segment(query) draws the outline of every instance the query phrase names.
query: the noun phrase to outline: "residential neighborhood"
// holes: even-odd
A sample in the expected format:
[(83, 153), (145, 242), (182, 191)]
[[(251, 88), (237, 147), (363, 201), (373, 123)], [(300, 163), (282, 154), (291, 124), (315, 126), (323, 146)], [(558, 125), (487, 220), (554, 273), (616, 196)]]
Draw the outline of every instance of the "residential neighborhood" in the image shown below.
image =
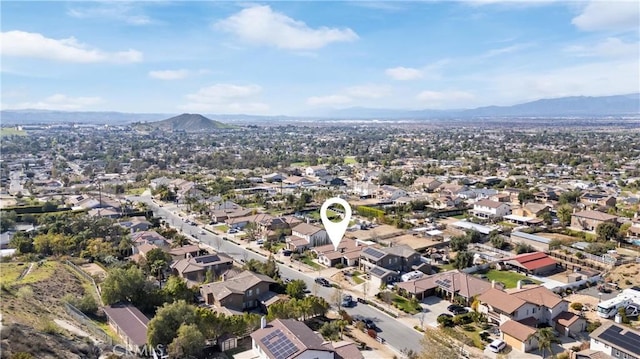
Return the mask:
[[(620, 146), (598, 147), (606, 161), (580, 149), (567, 150), (573, 141), (597, 139), (611, 144), (629, 143), (631, 132), (561, 132), (539, 139), (518, 131), (444, 129), (435, 131), (376, 128), (376, 135), (352, 128), (298, 126), (294, 132), (277, 127), (229, 129), (211, 134), (155, 132), (124, 126), (42, 127), (21, 128), (25, 135), (3, 138), (2, 179), (2, 269), (26, 278), (45, 268), (85, 283), (81, 291), (59, 296), (65, 324), (93, 339), (102, 352), (168, 357), (225, 355), (229, 358), (417, 358), (425, 352), (424, 343), (448, 342), (457, 355), (472, 358), (531, 358), (564, 355), (569, 358), (639, 357), (637, 348), (624, 343), (637, 341), (640, 296), (632, 293), (640, 288), (639, 149)], [(341, 241), (334, 247), (320, 217), (320, 205), (333, 196), (346, 200), (353, 212)], [(346, 209), (333, 205), (326, 212), (330, 220), (342, 220)], [(20, 301), (19, 280), (2, 295)], [(312, 134), (317, 147), (312, 149), (304, 139)], [(9, 322), (3, 308), (3, 326)]]

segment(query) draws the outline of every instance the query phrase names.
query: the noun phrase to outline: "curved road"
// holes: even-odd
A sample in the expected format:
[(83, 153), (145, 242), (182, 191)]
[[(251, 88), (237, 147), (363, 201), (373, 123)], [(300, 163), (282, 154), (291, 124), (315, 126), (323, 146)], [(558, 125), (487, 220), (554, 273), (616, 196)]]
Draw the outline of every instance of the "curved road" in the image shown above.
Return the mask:
[[(180, 228), (182, 232), (193, 237), (195, 241), (203, 243), (229, 255), (239, 262), (243, 260), (256, 259), (262, 261), (266, 260), (266, 257), (246, 249), (205, 230), (205, 234), (202, 234), (203, 229), (197, 226), (187, 224), (184, 219), (167, 208), (158, 206), (149, 196), (130, 196), (126, 199), (146, 203), (156, 215), (163, 218), (174, 227)], [(379, 329), (379, 336), (383, 338), (389, 346), (393, 347), (398, 352), (403, 349), (410, 349), (416, 352), (423, 351), (420, 341), (422, 337), (417, 331), (376, 309), (367, 305), (357, 303), (354, 307), (344, 309), (351, 315), (360, 315), (372, 319)], [(314, 281), (315, 277), (282, 264), (278, 263), (280, 275), (285, 278), (304, 280), (308, 288), (331, 303), (335, 292), (335, 288), (329, 288), (316, 285)]]

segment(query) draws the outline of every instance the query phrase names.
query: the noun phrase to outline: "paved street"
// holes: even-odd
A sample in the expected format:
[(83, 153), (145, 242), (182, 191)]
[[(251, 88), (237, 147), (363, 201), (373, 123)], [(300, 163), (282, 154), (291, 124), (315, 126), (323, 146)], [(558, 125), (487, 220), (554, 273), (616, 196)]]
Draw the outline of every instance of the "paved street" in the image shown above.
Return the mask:
[[(205, 234), (201, 234), (203, 228), (185, 223), (183, 218), (172, 212), (173, 206), (166, 206), (160, 207), (147, 196), (129, 196), (129, 200), (147, 203), (156, 215), (163, 218), (174, 227), (181, 229), (183, 233), (191, 236), (196, 235), (196, 241), (200, 242), (229, 255), (239, 262), (243, 260), (255, 259), (263, 261), (267, 258), (232, 242), (224, 240), (207, 230)], [(381, 331), (377, 333), (392, 347), (397, 351), (407, 348), (416, 351), (423, 351), (420, 344), (421, 334), (406, 324), (393, 318), (370, 306), (360, 304), (346, 310), (351, 315), (361, 315), (365, 317), (372, 318)], [(281, 276), (287, 278), (304, 280), (309, 290), (331, 303), (335, 292), (335, 288), (328, 288), (316, 285), (314, 279), (318, 276), (318, 272), (305, 273), (298, 270), (294, 264), (292, 269), (288, 265), (278, 264)], [(359, 296), (353, 292), (354, 297)]]

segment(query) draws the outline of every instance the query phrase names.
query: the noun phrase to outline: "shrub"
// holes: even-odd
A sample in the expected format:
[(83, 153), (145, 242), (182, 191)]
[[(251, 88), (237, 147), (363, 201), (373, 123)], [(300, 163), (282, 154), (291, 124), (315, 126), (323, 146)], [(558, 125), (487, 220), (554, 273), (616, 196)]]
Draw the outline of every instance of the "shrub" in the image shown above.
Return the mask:
[(482, 332), (479, 334), (480, 338), (484, 341), (488, 341), (486, 342), (490, 341), (489, 336), (490, 338), (490, 333), (488, 332)]
[(624, 285), (631, 285), (632, 283), (630, 280), (626, 279), (624, 283), (626, 284)]
[(587, 326), (586, 327), (586, 331), (589, 333), (593, 332), (596, 329), (603, 324), (599, 321), (594, 321), (596, 322), (588, 322)]
[(468, 314), (457, 315), (453, 317), (453, 323), (456, 325), (470, 324), (473, 320), (469, 314), (471, 313), (466, 313)]
[(372, 338), (376, 338), (377, 336), (377, 332), (373, 329), (369, 329), (367, 332), (368, 335)]
[(570, 307), (575, 310), (578, 311), (582, 311), (583, 307), (583, 304), (579, 302), (573, 302), (575, 303), (571, 303)]
[(451, 327), (455, 324), (454, 323), (451, 317), (445, 316), (439, 316), (437, 319), (438, 324), (443, 327)]
[(335, 265), (336, 270), (337, 269), (341, 269), (345, 268), (344, 264), (343, 263), (339, 263)]
[(559, 354), (555, 357), (558, 359), (569, 359), (569, 354), (566, 352), (564, 352)]

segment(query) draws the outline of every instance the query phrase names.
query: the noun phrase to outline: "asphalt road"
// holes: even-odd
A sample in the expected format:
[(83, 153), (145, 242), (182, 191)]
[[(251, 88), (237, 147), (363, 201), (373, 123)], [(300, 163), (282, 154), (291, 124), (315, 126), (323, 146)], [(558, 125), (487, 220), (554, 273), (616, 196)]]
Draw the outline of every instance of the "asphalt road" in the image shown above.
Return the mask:
[[(239, 262), (243, 260), (255, 259), (263, 261), (267, 258), (255, 253), (205, 230), (205, 234), (202, 234), (203, 229), (197, 226), (187, 224), (184, 219), (171, 211), (171, 207), (161, 207), (154, 203), (150, 197), (142, 196), (131, 196), (126, 199), (147, 203), (157, 216), (161, 217), (175, 228), (180, 228), (184, 234), (192, 236), (197, 241), (209, 245), (215, 250), (226, 253)], [(378, 328), (378, 335), (383, 338), (386, 342), (398, 352), (406, 348), (420, 353), (423, 349), (420, 343), (422, 335), (413, 329), (376, 309), (367, 305), (358, 303), (353, 307), (344, 309), (351, 315), (360, 315), (372, 319)], [(288, 265), (278, 264), (281, 276), (285, 278), (304, 280), (311, 293), (322, 297), (330, 303), (335, 295), (336, 289), (317, 285), (314, 281), (316, 276), (301, 272), (294, 268), (290, 268)]]

